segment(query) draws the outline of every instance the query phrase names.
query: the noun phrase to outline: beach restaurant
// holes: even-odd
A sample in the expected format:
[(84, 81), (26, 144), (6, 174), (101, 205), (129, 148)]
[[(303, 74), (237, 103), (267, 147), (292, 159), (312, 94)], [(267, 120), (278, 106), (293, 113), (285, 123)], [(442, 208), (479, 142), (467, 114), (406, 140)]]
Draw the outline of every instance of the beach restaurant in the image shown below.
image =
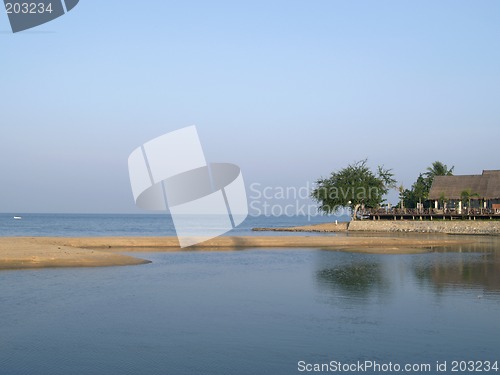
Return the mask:
[(434, 202), (434, 209), (446, 212), (455, 212), (459, 214), (466, 213), (487, 213), (500, 214), (500, 170), (483, 170), (482, 175), (435, 176), (429, 194), (428, 199)]

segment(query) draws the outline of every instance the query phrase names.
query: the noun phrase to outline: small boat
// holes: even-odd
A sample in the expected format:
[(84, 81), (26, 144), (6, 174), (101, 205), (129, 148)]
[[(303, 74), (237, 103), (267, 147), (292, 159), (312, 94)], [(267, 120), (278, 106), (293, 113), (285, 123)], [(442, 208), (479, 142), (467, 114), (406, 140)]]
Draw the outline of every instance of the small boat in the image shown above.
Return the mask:
[(20, 220), (23, 218), (20, 216), (14, 216), (13, 218), (16, 220)]

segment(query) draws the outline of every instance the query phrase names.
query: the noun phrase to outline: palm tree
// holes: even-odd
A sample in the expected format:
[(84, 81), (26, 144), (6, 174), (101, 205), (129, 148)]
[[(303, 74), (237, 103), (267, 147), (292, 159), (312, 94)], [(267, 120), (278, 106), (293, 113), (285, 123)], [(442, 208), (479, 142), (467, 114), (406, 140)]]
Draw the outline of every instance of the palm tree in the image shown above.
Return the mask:
[[(431, 166), (427, 168), (427, 172), (424, 173), (425, 179), (425, 185), (428, 187), (429, 191), (432, 185), (433, 181), (436, 176), (451, 176), (453, 175), (454, 165), (450, 168), (445, 164), (439, 161), (434, 161)], [(427, 192), (428, 194), (428, 189)]]
[(424, 174), (431, 183), (435, 176), (451, 176), (453, 175), (454, 165), (450, 168), (446, 165), (439, 161), (432, 162), (432, 166), (427, 168), (427, 172)]
[(440, 195), (439, 200), (441, 202), (443, 210), (443, 214), (447, 213), (446, 212), (448, 199), (445, 195), (443, 191)]
[(480, 197), (479, 196), (479, 194), (474, 192), (469, 188), (470, 189), (465, 190), (461, 192), (461, 198), (462, 202), (465, 206), (466, 203), (468, 203), (467, 208), (467, 214), (469, 215), (471, 211), (471, 199)]

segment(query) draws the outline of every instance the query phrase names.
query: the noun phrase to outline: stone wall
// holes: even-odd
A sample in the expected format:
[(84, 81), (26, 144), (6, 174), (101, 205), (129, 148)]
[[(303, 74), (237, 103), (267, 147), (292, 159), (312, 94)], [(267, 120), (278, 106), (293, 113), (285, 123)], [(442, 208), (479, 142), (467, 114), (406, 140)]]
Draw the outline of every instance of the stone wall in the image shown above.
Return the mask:
[(284, 227), (260, 228), (253, 228), (252, 231), (268, 231), (291, 232), (344, 232), (348, 230), (349, 223), (345, 222), (341, 222), (337, 223), (330, 223), (316, 224), (305, 226), (288, 227), (282, 228)]
[(478, 220), (462, 220), (444, 221), (440, 220), (428, 221), (395, 221), (383, 220), (379, 221), (365, 220), (358, 220), (349, 222), (348, 230), (352, 232), (362, 231), (373, 232), (405, 232), (436, 233), (459, 234), (491, 234), (500, 235), (500, 221)]

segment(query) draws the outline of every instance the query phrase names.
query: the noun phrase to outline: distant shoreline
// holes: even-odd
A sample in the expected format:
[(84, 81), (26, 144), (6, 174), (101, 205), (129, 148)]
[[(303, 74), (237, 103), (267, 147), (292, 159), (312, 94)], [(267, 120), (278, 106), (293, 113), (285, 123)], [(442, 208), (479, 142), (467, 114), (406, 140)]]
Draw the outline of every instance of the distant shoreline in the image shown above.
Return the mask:
[(136, 265), (150, 263), (149, 260), (122, 254), (131, 253), (197, 251), (227, 251), (256, 248), (265, 249), (319, 248), (329, 250), (390, 254), (403, 253), (417, 253), (428, 252), (440, 247), (461, 245), (475, 241), (444, 236), (432, 239), (426, 238), (408, 238), (392, 236), (379, 236), (264, 236), (218, 237), (185, 249), (179, 248), (177, 237), (75, 237), (71, 238), (61, 237), (0, 237), (0, 270), (11, 269), (25, 269), (55, 267), (91, 267)]

